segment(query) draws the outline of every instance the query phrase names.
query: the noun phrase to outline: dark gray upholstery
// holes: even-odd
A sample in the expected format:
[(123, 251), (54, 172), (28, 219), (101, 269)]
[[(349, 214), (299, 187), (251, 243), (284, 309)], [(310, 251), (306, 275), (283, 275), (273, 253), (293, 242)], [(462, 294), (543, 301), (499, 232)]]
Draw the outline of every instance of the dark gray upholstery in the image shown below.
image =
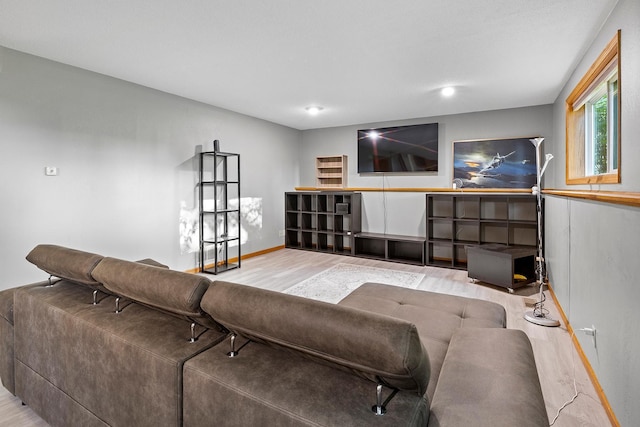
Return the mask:
[(313, 357), (348, 369), (374, 381), (380, 381), (392, 387), (424, 394), (429, 377), (429, 363), (427, 354), (421, 343), (415, 326), (409, 322), (399, 319), (276, 292), (216, 280), (203, 297), (202, 308), (228, 329), (242, 334), (250, 338), (293, 349)]
[(196, 322), (206, 327), (215, 328), (220, 328), (200, 307), (202, 297), (211, 282), (205, 277), (155, 266), (107, 257), (102, 260), (92, 271), (92, 277), (103, 285), (112, 294), (127, 298), (169, 313), (181, 316), (190, 321)]
[(3, 386), (12, 393), (15, 394), (14, 357), (14, 327), (13, 302), (14, 288), (0, 292), (0, 350), (0, 377)]
[[(396, 394), (387, 406), (387, 413), (383, 416), (376, 416), (371, 409), (375, 402), (375, 383), (304, 357), (299, 353), (252, 342), (240, 350), (238, 356), (231, 358), (227, 357), (228, 343), (224, 343), (198, 355), (185, 364), (184, 383), (184, 427), (269, 426), (426, 426), (429, 415), (429, 406), (425, 397), (412, 392), (402, 391)], [(388, 397), (392, 390), (384, 387), (384, 398)]]
[(541, 427), (549, 425), (531, 345), (525, 333), (519, 330), (484, 328), (486, 329), (459, 329), (453, 335), (447, 356), (444, 362), (431, 407), (430, 427), (461, 426), (488, 427), (503, 426), (522, 426)]
[[(53, 426), (233, 426), (256, 425), (301, 426), (418, 426), (503, 425), (536, 426), (548, 423), (530, 342), (524, 333), (505, 329), (505, 311), (499, 304), (378, 284), (366, 284), (335, 305), (226, 282), (212, 282), (200, 276), (173, 271), (151, 260), (135, 263), (50, 245), (38, 245), (27, 258), (40, 268), (62, 279), (47, 287), (48, 281), (0, 292), (0, 374), (3, 384)], [(387, 414), (379, 417), (372, 412), (377, 384), (382, 383)], [(229, 340), (220, 324), (239, 334), (236, 357), (228, 358)], [(91, 296), (95, 288), (109, 292), (94, 306)], [(192, 342), (191, 328), (193, 320), (213, 328), (196, 327), (197, 340)], [(115, 313), (115, 298), (125, 297), (120, 313)]]
[(143, 426), (180, 425), (182, 414), (182, 365), (184, 361), (221, 340), (225, 335), (215, 330), (204, 332), (195, 343), (189, 342), (189, 323), (178, 318), (138, 304), (130, 304), (119, 314), (114, 313), (114, 297), (110, 296), (97, 305), (88, 304), (91, 289), (60, 280), (52, 287), (29, 287), (16, 290), (14, 311), (15, 327), (16, 395), (38, 412), (49, 423), (62, 426), (85, 425), (87, 412), (111, 426)]
[(55, 245), (49, 245), (43, 244), (35, 247), (25, 258), (34, 265), (53, 276), (74, 282), (92, 286), (98, 286), (101, 284), (93, 278), (91, 274), (96, 265), (103, 259), (103, 256), (91, 253), (63, 247)]
[(431, 379), (427, 392), (430, 399), (433, 397), (443, 361), (446, 357), (452, 335), (458, 328), (504, 328), (506, 324), (506, 313), (504, 307), (492, 302), (469, 298), (373, 283), (365, 283), (338, 303), (341, 305), (371, 311), (406, 320), (416, 325), (422, 342), (429, 356), (431, 367)]

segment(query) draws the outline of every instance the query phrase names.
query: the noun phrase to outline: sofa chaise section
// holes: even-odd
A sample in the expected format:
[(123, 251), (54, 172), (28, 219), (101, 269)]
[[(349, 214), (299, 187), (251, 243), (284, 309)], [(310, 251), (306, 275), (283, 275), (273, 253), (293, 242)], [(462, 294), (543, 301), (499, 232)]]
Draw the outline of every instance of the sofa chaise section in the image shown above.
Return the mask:
[(493, 302), (445, 294), (415, 290), (375, 283), (365, 283), (338, 303), (342, 305), (378, 312), (410, 321), (415, 324), (431, 361), (431, 381), (426, 393), (432, 405), (428, 427), (463, 426), (517, 426), (543, 427), (549, 424), (533, 353), (529, 339), (523, 331), (506, 329), (506, 313), (504, 307)]
[(365, 310), (403, 319), (416, 325), (420, 338), (428, 353), (431, 363), (431, 379), (427, 392), (428, 397), (432, 399), (452, 335), (460, 328), (506, 328), (506, 313), (504, 307), (494, 302), (439, 293), (416, 290), (376, 283), (365, 283), (340, 301), (339, 305)]

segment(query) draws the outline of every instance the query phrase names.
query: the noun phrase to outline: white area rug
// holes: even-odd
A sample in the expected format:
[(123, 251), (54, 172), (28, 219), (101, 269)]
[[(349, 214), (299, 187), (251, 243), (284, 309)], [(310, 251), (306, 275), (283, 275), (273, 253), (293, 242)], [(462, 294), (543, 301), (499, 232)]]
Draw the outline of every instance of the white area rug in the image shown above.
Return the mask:
[(287, 289), (285, 293), (332, 303), (336, 303), (366, 282), (375, 282), (415, 289), (426, 275), (419, 273), (415, 273), (372, 267), (363, 266), (344, 263), (340, 263), (309, 278)]

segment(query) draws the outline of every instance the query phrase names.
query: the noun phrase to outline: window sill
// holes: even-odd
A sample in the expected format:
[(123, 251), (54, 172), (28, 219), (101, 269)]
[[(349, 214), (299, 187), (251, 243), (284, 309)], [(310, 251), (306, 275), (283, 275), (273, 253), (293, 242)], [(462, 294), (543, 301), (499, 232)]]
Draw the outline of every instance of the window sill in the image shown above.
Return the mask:
[(590, 176), (581, 177), (573, 178), (567, 178), (565, 182), (569, 185), (576, 184), (615, 184), (620, 183), (619, 173), (609, 173), (611, 174), (606, 174)]

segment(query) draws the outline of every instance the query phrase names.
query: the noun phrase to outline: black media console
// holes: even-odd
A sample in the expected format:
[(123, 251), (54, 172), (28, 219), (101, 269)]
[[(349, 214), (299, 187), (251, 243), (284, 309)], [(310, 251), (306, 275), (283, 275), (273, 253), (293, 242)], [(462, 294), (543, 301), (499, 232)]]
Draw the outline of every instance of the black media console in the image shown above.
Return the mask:
[[(462, 269), (468, 269), (470, 277), (505, 287), (510, 290), (529, 281), (534, 275), (531, 270), (534, 266), (537, 243), (537, 207), (536, 198), (530, 194), (518, 193), (440, 192), (426, 193), (426, 237), (361, 232), (361, 193), (344, 191), (285, 192), (285, 247), (361, 257), (402, 263)], [(527, 277), (522, 282), (513, 278), (514, 274)]]

